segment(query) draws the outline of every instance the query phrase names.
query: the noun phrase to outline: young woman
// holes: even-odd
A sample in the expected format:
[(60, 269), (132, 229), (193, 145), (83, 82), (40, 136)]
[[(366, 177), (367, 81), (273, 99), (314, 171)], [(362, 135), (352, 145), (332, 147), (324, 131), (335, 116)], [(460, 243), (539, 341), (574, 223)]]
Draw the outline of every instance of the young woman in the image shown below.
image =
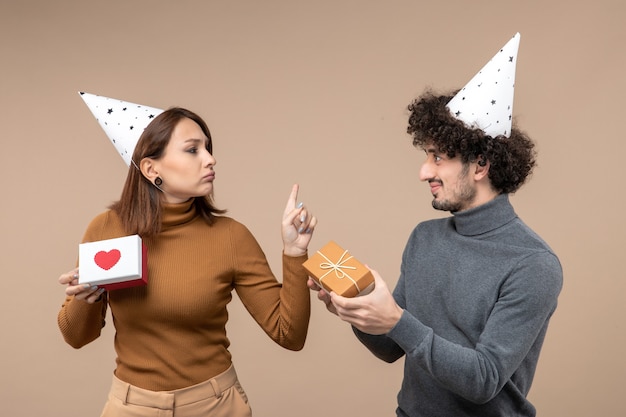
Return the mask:
[(228, 318), (227, 309), (233, 288), (249, 312), (271, 339), (287, 349), (298, 350), (303, 347), (308, 329), (310, 302), (306, 271), (302, 267), (317, 219), (302, 205), (296, 205), (298, 186), (293, 186), (282, 219), (283, 261), (283, 284), (275, 278), (259, 245), (247, 228), (214, 207), (211, 197), (215, 175), (210, 132), (204, 121), (194, 113), (182, 108), (171, 108), (158, 115), (146, 128), (134, 149), (132, 161), (121, 197), (110, 209), (94, 218), (87, 228), (83, 241), (87, 242), (138, 234), (148, 249), (149, 285), (106, 292), (99, 288), (78, 283), (79, 271), (74, 269), (60, 276), (59, 282), (66, 286), (66, 298), (58, 315), (58, 324), (66, 342), (77, 349), (98, 338), (105, 323), (106, 310), (110, 307), (116, 332), (114, 343), (117, 357), (111, 390), (102, 416), (225, 416), (234, 417), (251, 415), (250, 405), (233, 369), (225, 327)]

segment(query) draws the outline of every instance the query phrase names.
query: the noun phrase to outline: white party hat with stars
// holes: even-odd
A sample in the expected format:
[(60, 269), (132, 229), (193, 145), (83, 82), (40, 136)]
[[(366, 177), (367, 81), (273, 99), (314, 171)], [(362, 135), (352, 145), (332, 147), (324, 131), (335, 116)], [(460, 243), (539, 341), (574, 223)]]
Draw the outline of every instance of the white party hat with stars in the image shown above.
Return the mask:
[(130, 166), (132, 155), (135, 147), (141, 135), (150, 122), (164, 110), (156, 108), (128, 102), (116, 99), (80, 92), (80, 95), (127, 165)]
[(447, 106), (451, 113), (458, 119), (464, 122), (468, 127), (481, 129), (489, 136), (494, 137), (501, 135), (509, 137), (511, 133), (514, 90), (516, 66), (520, 37), (518, 32), (450, 101)]

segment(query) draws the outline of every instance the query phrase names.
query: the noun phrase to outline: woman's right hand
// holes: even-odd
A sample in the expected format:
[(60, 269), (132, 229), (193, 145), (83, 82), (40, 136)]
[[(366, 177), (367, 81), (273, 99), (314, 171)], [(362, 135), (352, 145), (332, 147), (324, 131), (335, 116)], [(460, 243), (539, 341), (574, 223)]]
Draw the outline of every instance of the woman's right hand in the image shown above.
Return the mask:
[(75, 268), (70, 271), (61, 275), (58, 280), (61, 285), (67, 285), (65, 292), (67, 296), (74, 296), (76, 299), (84, 301), (91, 304), (99, 300), (105, 289), (90, 285), (91, 284), (79, 284), (79, 273), (78, 268)]

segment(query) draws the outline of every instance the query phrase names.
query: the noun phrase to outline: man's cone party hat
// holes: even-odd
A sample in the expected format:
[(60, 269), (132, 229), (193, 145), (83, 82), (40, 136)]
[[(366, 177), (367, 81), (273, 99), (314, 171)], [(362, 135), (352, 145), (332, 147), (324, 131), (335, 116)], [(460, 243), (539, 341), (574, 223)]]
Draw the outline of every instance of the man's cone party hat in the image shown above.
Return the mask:
[(518, 32), (450, 101), (447, 106), (451, 113), (458, 119), (464, 122), (468, 127), (481, 129), (489, 136), (494, 137), (501, 135), (509, 137), (511, 133), (516, 64), (520, 39), (520, 35)]
[(128, 102), (116, 99), (80, 92), (80, 95), (127, 165), (130, 166), (132, 155), (135, 147), (141, 135), (150, 122), (164, 110), (156, 108)]

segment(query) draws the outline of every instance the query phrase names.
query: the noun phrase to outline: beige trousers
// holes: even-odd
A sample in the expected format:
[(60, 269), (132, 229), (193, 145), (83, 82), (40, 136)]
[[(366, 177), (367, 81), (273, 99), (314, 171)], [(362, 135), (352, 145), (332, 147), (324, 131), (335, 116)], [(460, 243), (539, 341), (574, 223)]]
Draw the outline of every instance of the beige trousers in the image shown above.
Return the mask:
[(110, 392), (101, 417), (251, 417), (251, 411), (247, 397), (237, 378), (235, 370), (232, 366), (227, 371), (209, 380), (193, 386), (177, 390), (157, 392), (136, 387), (120, 380), (114, 376)]

